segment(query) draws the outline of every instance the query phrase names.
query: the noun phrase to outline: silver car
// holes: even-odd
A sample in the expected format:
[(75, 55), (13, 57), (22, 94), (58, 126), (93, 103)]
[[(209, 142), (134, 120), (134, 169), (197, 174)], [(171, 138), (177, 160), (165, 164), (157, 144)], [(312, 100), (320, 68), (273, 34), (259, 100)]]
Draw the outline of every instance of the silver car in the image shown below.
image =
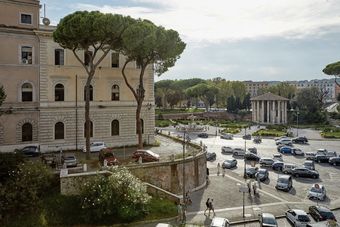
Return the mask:
[(326, 198), (326, 190), (324, 186), (319, 184), (314, 184), (310, 190), (308, 192), (307, 197), (310, 199), (317, 199), (322, 201), (323, 200)]
[(294, 225), (292, 226), (299, 227), (304, 227), (308, 224), (309, 224), (311, 220), (310, 219), (306, 212), (302, 210), (295, 209), (291, 209), (285, 212), (286, 218)]
[(77, 160), (75, 155), (73, 154), (66, 154), (62, 156), (62, 160), (63, 166), (64, 164), (67, 168), (70, 167), (76, 167), (77, 165)]

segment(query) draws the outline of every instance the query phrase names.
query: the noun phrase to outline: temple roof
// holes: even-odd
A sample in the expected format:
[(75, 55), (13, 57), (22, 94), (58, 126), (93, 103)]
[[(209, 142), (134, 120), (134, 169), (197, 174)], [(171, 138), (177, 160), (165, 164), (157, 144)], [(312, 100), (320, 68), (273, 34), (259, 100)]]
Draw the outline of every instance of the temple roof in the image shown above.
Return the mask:
[(270, 101), (286, 101), (290, 100), (286, 98), (281, 96), (276, 95), (272, 93), (269, 92), (264, 94), (251, 98), (251, 101), (261, 100)]

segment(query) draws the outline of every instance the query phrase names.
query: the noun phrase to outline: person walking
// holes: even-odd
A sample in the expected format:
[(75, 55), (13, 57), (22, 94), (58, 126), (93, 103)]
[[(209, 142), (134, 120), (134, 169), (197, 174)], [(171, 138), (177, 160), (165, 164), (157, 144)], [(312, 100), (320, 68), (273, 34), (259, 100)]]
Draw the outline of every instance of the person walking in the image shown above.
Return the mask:
[(206, 183), (208, 186), (209, 182), (209, 168), (206, 168)]
[(254, 197), (256, 195), (257, 191), (257, 189), (256, 182), (253, 182), (253, 189)]
[(220, 172), (220, 163), (218, 163), (217, 166), (217, 176), (219, 176)]
[(213, 203), (213, 199), (211, 199), (209, 203), (209, 215), (210, 217), (210, 212), (212, 209), (213, 215), (214, 217), (215, 215)]
[(249, 196), (251, 196), (251, 184), (249, 180), (247, 180), (247, 184)]
[(224, 177), (225, 176), (225, 172), (226, 172), (225, 168), (222, 168), (222, 176)]
[(210, 203), (210, 198), (208, 198), (206, 202), (206, 208), (204, 212), (204, 216), (205, 215), (207, 210), (209, 210), (209, 211), (210, 214), (210, 209), (209, 209)]

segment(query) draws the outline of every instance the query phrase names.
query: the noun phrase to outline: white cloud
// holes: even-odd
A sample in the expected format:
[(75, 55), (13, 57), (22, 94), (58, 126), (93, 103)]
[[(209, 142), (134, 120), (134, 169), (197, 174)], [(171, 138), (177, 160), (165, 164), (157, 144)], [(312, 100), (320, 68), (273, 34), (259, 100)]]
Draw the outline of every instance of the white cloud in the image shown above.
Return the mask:
[[(323, 28), (340, 24), (340, 0), (334, 0), (242, 0), (212, 0), (208, 1), (194, 0), (132, 0), (142, 5), (139, 7), (125, 7), (108, 5), (100, 6), (85, 4), (76, 4), (76, 10), (99, 10), (103, 12), (119, 13), (152, 20), (157, 24), (179, 31), (184, 40), (188, 42), (197, 41), (218, 42), (224, 40), (237, 40), (247, 38), (253, 39), (260, 37), (274, 36), (295, 37), (300, 38), (305, 36), (317, 34)], [(147, 4), (156, 4), (162, 6), (158, 8), (148, 8)], [(146, 3), (145, 8), (142, 3)]]

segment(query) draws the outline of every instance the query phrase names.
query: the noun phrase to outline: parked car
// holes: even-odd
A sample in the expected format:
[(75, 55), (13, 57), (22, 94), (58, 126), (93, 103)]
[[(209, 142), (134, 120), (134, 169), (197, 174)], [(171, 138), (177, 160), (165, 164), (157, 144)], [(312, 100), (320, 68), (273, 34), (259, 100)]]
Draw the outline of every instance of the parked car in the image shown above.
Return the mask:
[(305, 162), (304, 160), (303, 166), (308, 169), (312, 170), (316, 170), (315, 169), (314, 161), (312, 160), (306, 160)]
[(247, 134), (242, 137), (244, 140), (251, 140), (251, 134)]
[(63, 154), (61, 160), (62, 164), (66, 166), (67, 168), (70, 167), (76, 167), (77, 165), (77, 160), (75, 155), (73, 154)]
[(283, 167), (282, 172), (285, 174), (292, 174), (292, 170), (297, 167), (295, 164), (285, 163)]
[(233, 148), (226, 146), (222, 146), (221, 151), (222, 154), (233, 153)]
[[(91, 154), (93, 152), (98, 152), (103, 149), (107, 148), (104, 142), (94, 142), (90, 144), (90, 150)], [(83, 152), (86, 152), (86, 146), (83, 147)]]
[(329, 164), (336, 166), (336, 165), (340, 165), (340, 157), (330, 157), (329, 160)]
[(296, 167), (298, 168), (294, 168), (291, 173), (293, 176), (298, 178), (299, 177), (305, 177), (312, 178), (316, 179), (319, 178), (319, 173), (317, 171), (308, 169), (304, 167)]
[(325, 162), (329, 163), (329, 159), (333, 157), (337, 157), (337, 153), (335, 152), (331, 152), (329, 151), (325, 153), (321, 152), (318, 153), (318, 151), (314, 159), (316, 162), (320, 163)]
[(255, 178), (255, 174), (257, 173), (258, 169), (258, 167), (248, 167), (246, 170), (246, 176), (249, 178)]
[(268, 179), (269, 175), (269, 173), (267, 169), (260, 168), (255, 175), (255, 178), (261, 181), (264, 181)]
[(275, 188), (278, 190), (282, 190), (288, 192), (292, 188), (293, 184), (292, 177), (289, 175), (279, 175), (277, 181)]
[(306, 152), (305, 155), (306, 160), (315, 160), (316, 153), (312, 152)]
[(308, 215), (305, 211), (296, 209), (291, 209), (285, 212), (286, 218), (294, 225), (292, 226), (299, 227), (305, 227), (311, 221)]
[(230, 225), (230, 223), (228, 219), (219, 217), (214, 217), (212, 220), (211, 225), (210, 223), (210, 227), (229, 227)]
[(237, 165), (237, 160), (233, 158), (232, 158), (225, 160), (222, 164), (222, 168), (226, 169), (230, 169), (236, 167)]
[(234, 148), (233, 151), (233, 155), (236, 156), (244, 156), (246, 152), (245, 151), (244, 149), (240, 148)]
[(258, 162), (260, 159), (261, 158), (257, 155), (253, 153), (247, 152), (246, 153), (244, 156), (244, 158), (245, 160), (254, 161)]
[(289, 146), (292, 146), (292, 140), (288, 138), (286, 138), (276, 141), (276, 145), (280, 145), (281, 144)]
[(292, 141), (293, 143), (302, 144), (308, 143), (308, 139), (305, 137), (295, 137), (297, 138), (293, 138)]
[(329, 209), (325, 207), (321, 206), (310, 206), (309, 209), (309, 213), (313, 218), (315, 221), (320, 222), (318, 221), (332, 220), (336, 221), (336, 219), (332, 211)]
[(289, 137), (285, 136), (280, 136), (282, 137), (277, 137), (274, 139), (276, 142), (283, 139), (289, 139)]
[(271, 158), (261, 158), (259, 162), (260, 165), (263, 166), (272, 166), (272, 165), (274, 162), (275, 161)]
[(282, 146), (279, 151), (280, 153), (287, 154), (292, 154), (292, 152), (293, 148), (289, 146)]
[(158, 227), (173, 227), (173, 225), (165, 223), (159, 223), (155, 226)]
[(198, 137), (203, 138), (208, 138), (208, 134), (206, 133), (200, 133), (199, 132)]
[(39, 146), (32, 145), (30, 146), (25, 146), (25, 147), (21, 149), (17, 149), (16, 148), (15, 153), (21, 154), (28, 157), (36, 157), (41, 155), (39, 148)]
[(323, 201), (326, 197), (326, 190), (324, 186), (319, 184), (313, 184), (313, 185), (309, 191), (308, 192), (307, 197), (310, 199), (317, 199)]
[(277, 146), (277, 151), (280, 152), (280, 149), (286, 145), (280, 144), (278, 145)]
[(221, 134), (220, 138), (223, 139), (232, 140), (233, 139), (233, 135), (228, 133), (229, 134)]
[(297, 148), (293, 148), (292, 150), (292, 154), (295, 155), (304, 156), (304, 153), (301, 149)]
[(284, 162), (280, 161), (275, 161), (272, 165), (272, 169), (278, 171), (282, 171), (284, 166)]
[(257, 148), (255, 147), (251, 147), (247, 149), (248, 151), (254, 154), (257, 154)]
[(274, 215), (270, 213), (263, 213), (259, 215), (259, 218), (260, 226), (267, 227), (278, 227), (278, 224)]
[(216, 153), (214, 152), (207, 152), (206, 155), (206, 160), (208, 161), (212, 161), (216, 160)]
[(133, 152), (132, 157), (136, 162), (139, 161), (139, 160), (141, 156), (142, 162), (148, 162), (159, 161), (160, 157), (159, 155), (149, 150), (135, 150), (137, 151)]
[(104, 166), (104, 164), (105, 159), (108, 166), (118, 165), (119, 162), (118, 161), (114, 154), (113, 150), (108, 148), (104, 149), (102, 149), (99, 153), (99, 160), (102, 166), (103, 164)]
[(275, 161), (279, 161), (283, 162), (282, 155), (283, 154), (273, 154), (273, 160)]

